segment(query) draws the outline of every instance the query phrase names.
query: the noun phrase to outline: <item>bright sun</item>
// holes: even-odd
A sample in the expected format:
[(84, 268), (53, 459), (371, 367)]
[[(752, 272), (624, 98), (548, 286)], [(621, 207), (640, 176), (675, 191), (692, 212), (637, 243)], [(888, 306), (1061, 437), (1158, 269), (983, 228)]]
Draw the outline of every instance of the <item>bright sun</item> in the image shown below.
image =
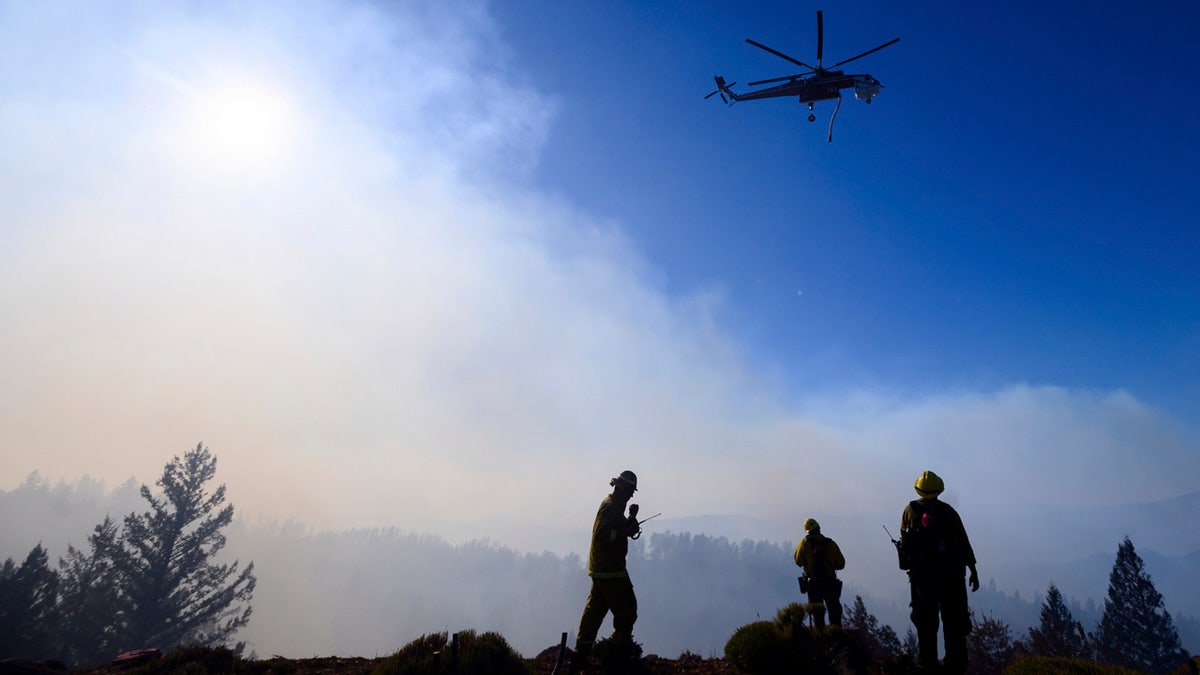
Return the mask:
[(185, 132), (189, 137), (188, 144), (208, 168), (244, 173), (260, 174), (277, 168), (288, 159), (289, 151), (295, 140), (297, 128), (297, 117), (294, 107), (282, 93), (261, 83), (243, 81), (226, 83), (194, 92), (197, 105)]

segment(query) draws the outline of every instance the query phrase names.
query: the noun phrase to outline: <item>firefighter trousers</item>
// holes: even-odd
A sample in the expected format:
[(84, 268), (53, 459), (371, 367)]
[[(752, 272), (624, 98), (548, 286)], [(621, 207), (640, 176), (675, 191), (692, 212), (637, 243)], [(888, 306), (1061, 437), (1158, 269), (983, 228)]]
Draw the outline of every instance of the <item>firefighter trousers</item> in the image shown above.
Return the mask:
[(945, 647), (944, 672), (953, 674), (965, 672), (967, 664), (967, 636), (971, 629), (967, 600), (964, 568), (951, 569), (910, 570), (911, 608), (910, 618), (917, 632), (918, 642), (918, 665), (926, 667), (936, 667), (938, 663), (938, 632), (940, 619)]
[(637, 602), (632, 583), (628, 577), (610, 579), (601, 579), (593, 578), (591, 588), (581, 619), (576, 640), (577, 650), (589, 650), (595, 640), (600, 627), (609, 611), (613, 614), (614, 637), (631, 639), (633, 626), (637, 618)]

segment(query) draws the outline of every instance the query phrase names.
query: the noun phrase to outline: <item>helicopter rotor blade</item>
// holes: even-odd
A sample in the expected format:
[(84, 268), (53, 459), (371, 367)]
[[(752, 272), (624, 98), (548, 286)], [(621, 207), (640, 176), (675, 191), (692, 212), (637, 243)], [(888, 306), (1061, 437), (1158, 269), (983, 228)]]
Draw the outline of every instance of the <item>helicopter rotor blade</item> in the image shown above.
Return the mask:
[(823, 24), (822, 11), (817, 9), (817, 54), (818, 68), (822, 67), (823, 39)]
[(829, 68), (836, 68), (844, 64), (866, 56), (898, 42), (900, 41), (900, 38), (896, 38), (892, 40), (860, 54), (856, 56), (843, 60), (832, 66)]
[(746, 42), (797, 65), (812, 70), (816, 70), (815, 68), (805, 63), (762, 44), (751, 39), (747, 38)]
[(792, 80), (790, 81), (795, 81), (805, 76), (810, 74), (815, 71), (810, 71), (796, 75), (773, 78), (757, 81), (747, 83), (748, 86), (754, 86), (771, 83)]

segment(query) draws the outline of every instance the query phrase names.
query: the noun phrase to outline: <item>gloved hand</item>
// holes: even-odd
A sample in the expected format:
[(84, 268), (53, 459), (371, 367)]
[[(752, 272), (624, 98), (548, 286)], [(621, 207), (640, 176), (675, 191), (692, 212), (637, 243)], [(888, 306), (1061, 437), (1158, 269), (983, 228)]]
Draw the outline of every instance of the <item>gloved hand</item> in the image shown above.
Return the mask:
[(628, 508), (630, 518), (634, 518), (638, 515), (639, 509), (639, 504), (630, 504)]
[(977, 591), (980, 586), (979, 579), (976, 569), (973, 567), (971, 567), (968, 581), (971, 591), (973, 592)]

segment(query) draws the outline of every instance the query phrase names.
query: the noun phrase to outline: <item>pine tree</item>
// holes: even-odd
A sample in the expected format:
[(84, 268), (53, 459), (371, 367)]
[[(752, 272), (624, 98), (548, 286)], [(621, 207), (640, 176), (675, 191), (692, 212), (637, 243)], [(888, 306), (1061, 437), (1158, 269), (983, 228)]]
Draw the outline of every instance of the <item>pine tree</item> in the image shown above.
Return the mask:
[(1126, 537), (1120, 545), (1110, 576), (1108, 591), (1101, 620), (1096, 631), (1096, 649), (1102, 661), (1152, 673), (1165, 673), (1181, 665), (1188, 657), (1181, 644), (1170, 614), (1166, 611), (1162, 596), (1156, 589), (1130, 539)]
[(1006, 622), (986, 615), (982, 621), (977, 621), (972, 611), (971, 616), (972, 627), (967, 639), (968, 655), (968, 675), (989, 675), (1002, 672), (1012, 663), (1016, 656), (1016, 648), (1010, 628)]
[(207, 495), (204, 486), (216, 473), (216, 458), (200, 443), (193, 449), (169, 462), (157, 483), (163, 494), (158, 498), (143, 484), (140, 494), (150, 503), (150, 510), (142, 514), (131, 514), (124, 519), (125, 529), (115, 556), (124, 613), (121, 623), (121, 649), (154, 647), (164, 650), (187, 644), (214, 646), (226, 644), (233, 634), (248, 623), (251, 612), (250, 601), (256, 583), (252, 563), (239, 573), (237, 561), (223, 565), (208, 562), (225, 546), (226, 539), (221, 530), (233, 520), (233, 505), (224, 506), (225, 485)]
[(880, 625), (877, 618), (872, 614), (868, 612), (861, 596), (856, 594), (855, 600), (845, 618), (847, 624), (858, 628), (866, 644), (868, 653), (875, 659), (886, 660), (900, 655), (904, 652), (899, 639), (893, 628), (886, 625)]
[(107, 516), (102, 523), (96, 526), (89, 539), (90, 551), (89, 555), (69, 545), (66, 558), (59, 561), (60, 578), (59, 599), (59, 658), (74, 667), (83, 667), (109, 661), (119, 653), (117, 645), (117, 628), (121, 619), (117, 579), (113, 561), (117, 545), (118, 525)]
[(27, 556), (23, 563), (18, 567), (10, 557), (0, 569), (0, 658), (22, 657), (35, 658), (53, 658), (54, 647), (51, 642), (52, 631), (55, 625), (55, 603), (57, 596), (58, 577), (48, 564), (48, 554), (40, 542)]
[(1081, 623), (1075, 620), (1059, 589), (1052, 582), (1047, 591), (1047, 597), (1041, 608), (1039, 625), (1028, 630), (1028, 648), (1033, 655), (1075, 658), (1085, 658), (1088, 654), (1086, 635)]

